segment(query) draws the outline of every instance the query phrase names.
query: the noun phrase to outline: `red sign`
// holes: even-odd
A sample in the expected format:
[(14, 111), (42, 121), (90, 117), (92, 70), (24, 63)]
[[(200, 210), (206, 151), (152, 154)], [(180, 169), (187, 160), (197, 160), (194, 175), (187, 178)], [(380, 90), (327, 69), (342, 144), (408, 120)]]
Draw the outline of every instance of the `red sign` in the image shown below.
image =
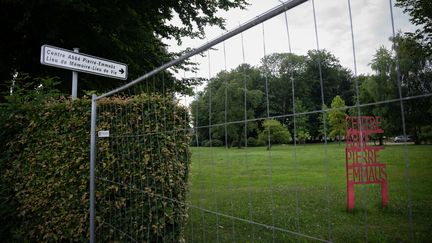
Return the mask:
[(346, 117), (346, 166), (347, 188), (347, 207), (350, 212), (354, 207), (354, 184), (381, 184), (382, 206), (386, 207), (388, 203), (388, 194), (387, 179), (386, 164), (380, 162), (379, 151), (385, 148), (382, 146), (369, 146), (368, 143), (371, 135), (376, 134), (385, 133), (380, 126), (381, 118), (372, 116), (362, 116), (358, 117)]

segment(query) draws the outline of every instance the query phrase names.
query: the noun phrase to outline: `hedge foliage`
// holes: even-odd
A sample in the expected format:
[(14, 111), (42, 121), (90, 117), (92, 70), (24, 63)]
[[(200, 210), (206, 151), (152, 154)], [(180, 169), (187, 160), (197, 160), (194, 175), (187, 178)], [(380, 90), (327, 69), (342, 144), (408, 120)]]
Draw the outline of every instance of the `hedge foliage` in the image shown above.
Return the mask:
[[(124, 241), (127, 236), (114, 230), (112, 226), (126, 232), (131, 232), (141, 241), (155, 241), (178, 242), (183, 241), (182, 236), (183, 226), (186, 219), (186, 209), (184, 205), (190, 154), (188, 145), (190, 141), (187, 130), (174, 130), (187, 128), (188, 118), (186, 110), (175, 103), (172, 99), (154, 95), (140, 95), (128, 98), (116, 97), (98, 101), (98, 130), (110, 130), (111, 138), (97, 138), (97, 193), (96, 224), (98, 241)], [(3, 114), (0, 120), (1, 136), (0, 166), (1, 172), (0, 213), (5, 225), (2, 227), (0, 241), (88, 241), (89, 233), (89, 162), (90, 100), (81, 99), (73, 102), (66, 100), (52, 100), (36, 104), (32, 102), (25, 102), (10, 109), (2, 109)]]
[[(99, 199), (100, 203), (97, 209), (105, 218), (100, 220), (104, 222), (99, 230), (99, 239), (107, 240), (114, 239), (121, 241), (128, 241), (130, 236), (139, 241), (164, 242), (183, 242), (183, 229), (186, 217), (185, 199), (189, 167), (190, 153), (189, 149), (190, 137), (188, 127), (189, 122), (186, 110), (174, 104), (171, 100), (156, 96), (151, 96), (143, 99), (139, 96), (129, 100), (118, 99), (115, 104), (110, 100), (100, 101), (98, 130), (110, 130), (110, 138), (99, 138), (98, 143), (98, 160), (97, 173), (103, 193)], [(129, 236), (115, 231), (111, 225), (123, 232), (128, 232)]]

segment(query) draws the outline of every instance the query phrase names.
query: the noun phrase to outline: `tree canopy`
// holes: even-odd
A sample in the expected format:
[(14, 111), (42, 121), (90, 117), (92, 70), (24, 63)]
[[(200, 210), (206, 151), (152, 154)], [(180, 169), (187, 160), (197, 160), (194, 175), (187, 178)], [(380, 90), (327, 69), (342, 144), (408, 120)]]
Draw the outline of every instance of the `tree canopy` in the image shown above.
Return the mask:
[(432, 54), (432, 1), (428, 0), (396, 0), (396, 6), (403, 8), (403, 12), (410, 14), (410, 21), (415, 25), (419, 27), (415, 33), (408, 34), (411, 36), (415, 36), (415, 38), (419, 40), (424, 41), (428, 48), (429, 54)]
[[(327, 136), (341, 139), (345, 131), (345, 119), (347, 107), (356, 104), (355, 85), (359, 84), (360, 115), (382, 116), (381, 125), (385, 132), (378, 137), (382, 143), (383, 136), (391, 137), (402, 133), (401, 103), (397, 99), (408, 98), (403, 104), (405, 114), (406, 132), (421, 140), (432, 138), (432, 112), (432, 99), (428, 94), (432, 93), (432, 60), (421, 41), (409, 35), (398, 34), (395, 38), (390, 39), (397, 48), (390, 50), (381, 46), (371, 59), (372, 74), (354, 77), (349, 69), (343, 67), (335, 56), (326, 50), (308, 52), (305, 56), (288, 53), (275, 53), (265, 56), (257, 68), (244, 64), (231, 71), (219, 73), (196, 99), (193, 104), (193, 119), (198, 121), (201, 126), (208, 124), (209, 114), (196, 113), (198, 106), (202, 110), (208, 110), (210, 89), (212, 94), (211, 105), (212, 125), (216, 124), (211, 133), (216, 138), (224, 140), (224, 123), (229, 122), (227, 141), (242, 141), (246, 137), (257, 138), (257, 131), (264, 131), (264, 119), (277, 118), (283, 127), (288, 129), (291, 140), (302, 142), (309, 140), (318, 141), (324, 139), (324, 113), (317, 111), (331, 109), (326, 112)], [(209, 131), (199, 133), (202, 140), (209, 140)], [(355, 116), (359, 115), (356, 108), (350, 108), (349, 113)], [(321, 96), (321, 77), (323, 85), (324, 105)], [(322, 72), (320, 77), (318, 63), (320, 63)], [(268, 87), (268, 98), (266, 94), (266, 83)], [(245, 129), (245, 120), (249, 120)]]
[[(245, 144), (245, 138), (257, 138), (259, 131), (264, 131), (264, 120), (270, 117), (279, 116), (278, 121), (283, 129), (287, 129), (290, 139), (283, 139), (284, 143), (294, 139), (302, 143), (312, 138), (315, 140), (322, 136), (319, 124), (319, 113), (295, 116), (296, 120), (294, 125), (294, 116), (289, 116), (289, 114), (320, 110), (322, 106), (320, 77), (318, 66), (318, 61), (322, 62), (322, 74), (324, 85), (324, 98), (326, 105), (330, 105), (334, 96), (340, 94), (351, 105), (353, 98), (353, 78), (351, 72), (340, 64), (338, 59), (328, 51), (310, 51), (304, 56), (288, 53), (275, 53), (265, 56), (261, 61), (261, 66), (253, 67), (247, 64), (242, 64), (233, 70), (220, 72), (215, 78), (211, 79), (203, 91), (197, 95), (191, 106), (193, 119), (198, 128), (199, 140), (203, 142), (208, 141), (211, 133), (212, 139), (224, 140), (226, 131), (226, 141), (221, 142), (235, 145)], [(213, 126), (210, 132), (208, 126), (210, 119)], [(266, 82), (268, 86), (268, 105), (266, 94)], [(293, 96), (295, 103), (293, 107)]]
[[(263, 91), (258, 89), (256, 85), (262, 79), (259, 70), (248, 65), (244, 64), (229, 72), (224, 71), (217, 74), (215, 78), (211, 79), (208, 83), (204, 91), (197, 94), (197, 99), (191, 103), (193, 120), (198, 127), (204, 126), (198, 130), (199, 138), (199, 143), (203, 143), (209, 139), (209, 133), (213, 139), (224, 139), (226, 129), (226, 141), (228, 146), (234, 145), (241, 147), (245, 142), (245, 134), (256, 133), (257, 123), (251, 122), (245, 124), (245, 120), (255, 118), (258, 107), (263, 104)], [(231, 124), (224, 126), (217, 126), (211, 129), (205, 125), (210, 124), (221, 124), (229, 122)]]
[[(426, 138), (423, 130), (428, 130), (432, 121), (432, 110), (423, 108), (430, 108), (432, 103), (431, 97), (423, 97), (411, 98), (432, 93), (432, 85), (431, 81), (432, 75), (432, 56), (425, 50), (427, 47), (423, 45), (421, 41), (409, 35), (399, 34), (392, 40), (397, 48), (395, 53), (383, 47), (378, 49), (372, 60), (371, 67), (376, 74), (363, 77), (360, 87), (360, 97), (361, 103), (375, 103), (398, 99), (402, 94), (402, 97), (411, 97), (408, 101), (404, 102), (404, 107), (406, 127), (406, 132), (416, 137), (421, 140)], [(385, 131), (391, 134), (398, 134), (402, 133), (401, 124), (402, 123), (400, 102), (391, 102), (385, 105), (381, 105), (371, 106), (363, 108), (363, 113), (371, 113), (384, 118), (381, 125)], [(399, 84), (400, 86), (400, 95), (399, 92)]]
[[(0, 39), (0, 90), (4, 92), (7, 88), (5, 82), (18, 75), (26, 73), (32, 77), (43, 76), (58, 76), (65, 80), (70, 80), (70, 72), (40, 65), (39, 60), (41, 45), (48, 44), (68, 49), (79, 47), (81, 52), (129, 64), (129, 78), (133, 79), (172, 58), (174, 54), (168, 53), (162, 39), (175, 38), (179, 43), (182, 37), (204, 37), (203, 26), (210, 25), (224, 26), (224, 20), (215, 14), (220, 9), (226, 10), (238, 7), (243, 8), (247, 5), (246, 0), (205, 0), (178, 1), (170, 0), (154, 1), (150, 0), (134, 1), (127, 0), (123, 1), (110, 0), (106, 1), (93, 0), (89, 1), (75, 0), (67, 1), (45, 0), (39, 1), (5, 0), (0, 2), (0, 23), (2, 31)], [(120, 85), (121, 81), (84, 75), (80, 77), (80, 90), (91, 89), (101, 91), (111, 89)], [(179, 27), (168, 22), (175, 18), (180, 19), (183, 25)], [(70, 82), (63, 82), (61, 90), (70, 90)]]

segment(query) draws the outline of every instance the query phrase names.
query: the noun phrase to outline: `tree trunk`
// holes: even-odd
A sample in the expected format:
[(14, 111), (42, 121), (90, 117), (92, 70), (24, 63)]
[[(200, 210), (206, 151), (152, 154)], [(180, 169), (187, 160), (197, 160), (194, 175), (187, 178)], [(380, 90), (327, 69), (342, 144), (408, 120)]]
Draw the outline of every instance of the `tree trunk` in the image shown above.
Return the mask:
[(271, 150), (271, 146), (273, 146), (271, 144), (267, 144), (267, 150)]
[(238, 136), (237, 143), (237, 148), (240, 149), (241, 149), (242, 145), (241, 132)]
[(421, 142), (418, 135), (419, 133), (420, 128), (416, 126), (414, 131), (415, 131), (413, 135), (414, 135), (414, 141), (416, 145), (420, 145), (421, 143)]

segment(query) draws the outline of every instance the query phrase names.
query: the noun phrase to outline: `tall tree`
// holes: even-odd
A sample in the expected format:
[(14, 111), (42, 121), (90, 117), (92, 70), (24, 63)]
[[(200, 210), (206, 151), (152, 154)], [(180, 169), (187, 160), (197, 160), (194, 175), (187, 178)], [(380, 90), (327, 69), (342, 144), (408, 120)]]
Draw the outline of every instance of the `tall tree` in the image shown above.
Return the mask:
[[(432, 93), (432, 52), (428, 52), (426, 46), (416, 39), (408, 35), (397, 35), (393, 40), (397, 47), (397, 52), (395, 58), (397, 58), (399, 62), (400, 81), (401, 81), (402, 96), (407, 97), (413, 97), (425, 95)], [(430, 97), (420, 97), (411, 99), (405, 103), (405, 116), (407, 132), (417, 138), (416, 142), (418, 142), (424, 138), (424, 130), (431, 126), (432, 122), (432, 114), (430, 109), (424, 109), (428, 107), (432, 107), (432, 98)]]
[[(375, 74), (370, 76), (364, 77), (360, 87), (360, 99), (361, 103), (374, 103), (397, 99), (398, 95), (396, 65), (395, 59), (390, 50), (382, 46), (378, 49), (373, 57), (371, 64), (371, 67)], [(380, 116), (382, 117), (382, 121), (381, 125), (386, 132), (387, 135), (398, 133), (400, 125), (400, 111), (399, 104), (393, 102), (387, 104), (365, 107), (361, 109), (363, 115), (369, 115)]]
[[(290, 53), (274, 53), (264, 57), (261, 62), (261, 71), (266, 73), (267, 75), (269, 87), (269, 97), (270, 115), (277, 115), (286, 114), (292, 111), (292, 87), (294, 81), (295, 92), (297, 97), (303, 97), (307, 91), (307, 87), (303, 82), (299, 82), (298, 79), (304, 69), (306, 61), (306, 57), (297, 55)], [(263, 114), (264, 118), (267, 114)], [(264, 108), (263, 111), (267, 111)]]
[[(403, 8), (404, 12), (410, 14), (410, 21), (419, 28), (413, 33), (408, 32), (403, 36), (400, 34), (393, 40), (398, 54), (397, 59), (400, 61), (401, 77), (404, 95), (410, 95), (431, 93), (432, 57), (432, 1), (428, 0), (396, 0), (396, 6)], [(407, 100), (406, 114), (408, 130), (417, 137), (416, 143), (421, 140), (430, 140), (432, 137), (432, 127), (431, 123), (432, 109), (423, 109), (419, 107), (432, 107), (432, 98), (428, 97), (424, 98)]]
[[(308, 51), (306, 68), (302, 77), (304, 80), (310, 87), (310, 96), (314, 106), (314, 109), (320, 109), (322, 105), (321, 98), (321, 93), (320, 74), (323, 82), (323, 87), (324, 101), (326, 105), (329, 105), (335, 94), (340, 94), (340, 96), (350, 104), (352, 103), (353, 94), (354, 94), (352, 87), (352, 74), (349, 69), (342, 67), (339, 60), (331, 53), (325, 50), (318, 51), (314, 50)], [(321, 66), (321, 75), (320, 73), (319, 66)]]
[[(399, 98), (399, 78), (402, 97), (412, 97), (409, 100), (404, 102), (406, 127), (406, 132), (418, 138), (422, 138), (422, 130), (428, 130), (427, 126), (432, 123), (430, 110), (423, 108), (432, 106), (432, 99), (429, 97), (419, 97), (412, 99), (414, 97), (432, 93), (432, 85), (430, 81), (432, 77), (432, 56), (425, 49), (427, 48), (418, 40), (412, 36), (399, 34), (396, 37), (391, 39), (396, 47), (396, 52), (393, 53), (383, 47), (378, 49), (372, 61), (371, 66), (375, 74), (365, 78), (360, 87), (360, 98), (362, 103), (371, 103), (391, 100)], [(370, 115), (382, 116), (383, 120), (381, 125), (389, 136), (397, 135), (402, 133), (400, 104), (397, 101), (363, 108), (361, 109)]]
[[(340, 94), (341, 98), (347, 101), (348, 105), (353, 104), (353, 87), (352, 83), (353, 78), (350, 70), (342, 66), (337, 58), (329, 52), (325, 50), (318, 51), (312, 50), (308, 52), (305, 70), (299, 78), (301, 82), (305, 84), (310, 91), (304, 96), (299, 97), (310, 110), (319, 110), (322, 108), (320, 75), (322, 78), (323, 85), (324, 104), (329, 106), (335, 94)], [(311, 126), (309, 131), (312, 137), (316, 138), (320, 136), (319, 125)], [(309, 122), (312, 124), (319, 124), (319, 114), (309, 115)], [(321, 67), (321, 74), (320, 71), (320, 65)]]
[[(10, 80), (15, 76), (27, 73), (32, 77), (41, 76), (59, 76), (66, 80), (70, 80), (70, 72), (40, 65), (39, 58), (41, 45), (48, 44), (69, 49), (79, 47), (82, 52), (129, 64), (129, 78), (133, 79), (174, 57), (172, 54), (168, 53), (162, 39), (176, 38), (179, 42), (183, 36), (196, 37), (204, 37), (203, 27), (207, 25), (224, 26), (224, 20), (215, 14), (220, 9), (226, 10), (238, 7), (242, 8), (246, 6), (246, 0), (226, 0), (222, 1), (214, 0), (205, 1), (201, 0), (181, 1), (169, 0), (157, 1), (147, 0), (137, 1), (127, 0), (123, 1), (111, 0), (106, 1), (92, 0), (88, 1), (78, 0), (65, 1), (49, 0), (36, 1), (12, 0), (5, 0), (0, 2), (0, 24), (2, 31), (0, 42), (0, 91), (6, 91), (5, 81)], [(110, 89), (121, 84), (119, 80), (112, 80), (95, 76), (88, 76), (83, 74), (80, 78), (80, 89), (96, 89), (100, 91)], [(174, 17), (178, 17), (183, 25), (179, 27), (169, 23)], [(69, 90), (70, 82), (64, 82), (61, 90)]]
[[(255, 84), (262, 80), (259, 70), (246, 64), (244, 64), (229, 72), (224, 71), (217, 74), (215, 78), (211, 79), (209, 83), (199, 95), (191, 104), (193, 121), (198, 121), (198, 126), (205, 126), (199, 129), (199, 136), (201, 140), (208, 140), (211, 133), (212, 138), (221, 140), (229, 146), (236, 144), (239, 148), (245, 144), (245, 131), (247, 136), (257, 136), (257, 123), (248, 121), (246, 126), (244, 120), (255, 119), (255, 112), (258, 107), (263, 104), (263, 91), (256, 88)], [(212, 124), (220, 124), (212, 128), (210, 132), (206, 126), (209, 122), (210, 115)], [(225, 127), (227, 130), (225, 142)], [(224, 127), (226, 122), (231, 123)]]

